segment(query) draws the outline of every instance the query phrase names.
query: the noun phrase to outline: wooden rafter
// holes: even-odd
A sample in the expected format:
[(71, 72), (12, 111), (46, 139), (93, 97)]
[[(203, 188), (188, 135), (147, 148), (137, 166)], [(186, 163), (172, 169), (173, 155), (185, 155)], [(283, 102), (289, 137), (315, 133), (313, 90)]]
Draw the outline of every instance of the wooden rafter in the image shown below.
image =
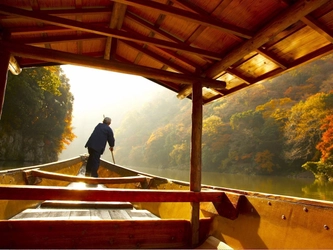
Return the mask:
[[(213, 17), (211, 13), (207, 12), (204, 10), (200, 8), (191, 1), (185, 0), (174, 0), (172, 1), (176, 2), (184, 7), (193, 11), (197, 13), (198, 15), (203, 16), (210, 19), (211, 20), (215, 20), (215, 22), (221, 22), (216, 18)], [(190, 44), (208, 27), (212, 25), (205, 25), (201, 24), (195, 31), (186, 41), (187, 44)], [(220, 11), (225, 8), (230, 4), (231, 0), (227, 0), (229, 1), (224, 1), (213, 10), (212, 13), (217, 9)], [(241, 37), (243, 36), (238, 36), (232, 33), (229, 34), (232, 35), (235, 40), (243, 40)], [(246, 38), (251, 38), (249, 37), (243, 37)]]
[[(156, 31), (158, 31), (161, 24), (164, 20), (166, 16), (163, 14), (159, 14), (158, 18), (157, 18), (155, 23), (154, 26), (156, 27)], [(143, 53), (139, 51), (139, 52), (136, 56), (134, 63), (136, 63), (142, 58), (143, 54)], [(150, 30), (148, 37), (154, 37), (156, 33), (155, 32), (154, 28), (153, 30)], [(166, 70), (168, 67), (165, 65), (163, 65), (161, 69)], [(168, 1), (167, 0), (166, 5), (173, 4), (172, 2)], [(143, 48), (146, 48), (147, 44), (143, 44)], [(178, 43), (178, 40), (174, 41), (172, 38), (171, 41)], [(167, 38), (168, 39), (169, 39), (168, 35)]]
[(41, 36), (39, 37), (34, 37), (23, 39), (11, 39), (10, 41), (14, 42), (18, 41), (21, 43), (29, 45), (34, 45), (50, 43), (54, 44), (55, 43), (60, 43), (65, 41), (68, 42), (86, 41), (89, 40), (98, 40), (107, 38), (104, 36), (93, 34), (86, 34), (88, 33), (79, 36), (75, 35), (50, 36), (46, 37)]
[(315, 19), (309, 15), (301, 19), (304, 23), (316, 31), (321, 35), (325, 37), (326, 39), (332, 43), (333, 43), (333, 34), (330, 30)]
[(0, 47), (8, 51), (17, 56), (24, 56), (35, 59), (40, 60), (53, 62), (57, 62), (60, 64), (69, 64), (81, 66), (86, 66), (98, 69), (106, 70), (142, 76), (148, 78), (172, 81), (185, 84), (191, 84), (200, 81), (205, 86), (210, 87), (225, 86), (225, 82), (195, 76), (191, 75), (179, 74), (151, 68), (123, 63), (88, 57), (69, 53), (34, 47), (28, 45), (16, 44), (4, 41), (0, 41)]
[(246, 41), (237, 48), (229, 53), (221, 60), (214, 65), (206, 72), (209, 77), (214, 78), (233, 64), (242, 58), (250, 52), (255, 50), (264, 44), (291, 25), (329, 1), (330, 0), (301, 0), (296, 3), (288, 8), (280, 15), (276, 18), (269, 22), (250, 39)]
[(279, 67), (283, 69), (287, 69), (289, 67), (285, 64), (287, 63), (284, 63), (270, 52), (262, 48), (258, 48), (256, 51), (263, 56), (267, 58), (271, 61), (278, 65)]
[[(194, 4), (191, 2), (187, 0), (182, 1), (176, 0), (172, 0), (185, 7), (194, 11), (200, 15), (208, 17), (209, 16), (211, 16), (211, 13), (209, 13), (199, 8)], [(197, 39), (200, 35), (207, 27), (208, 26), (203, 25), (199, 25), (195, 31), (193, 33), (185, 42), (186, 44), (190, 44)], [(188, 96), (192, 93), (192, 88), (191, 86), (187, 86), (181, 90), (177, 96), (177, 98), (182, 99), (186, 98)], [(218, 6), (217, 6), (215, 10), (218, 9), (220, 11), (225, 8), (230, 4), (231, 0), (227, 0), (229, 1), (224, 1)], [(234, 39), (236, 39), (240, 40), (242, 38), (240, 38), (235, 35), (234, 34)]]
[[(251, 4), (245, 1), (235, 5), (233, 0), (204, 1), (178, 0), (154, 1), (126, 0), (112, 0), (108, 2), (89, 2), (78, 0), (68, 2), (64, 1), (60, 4), (47, 0), (42, 4), (37, 0), (30, 0), (25, 7), (13, 1), (8, 1), (0, 5), (1, 40), (16, 44), (31, 45), (93, 58), (118, 60), (133, 65), (169, 73), (171, 69), (184, 77), (190, 75), (199, 79), (216, 79), (227, 72), (239, 79), (240, 88), (231, 83), (232, 89), (225, 89), (223, 84), (217, 83), (210, 83), (210, 89), (214, 84), (218, 85), (214, 92), (204, 92), (204, 102), (232, 93), (238, 89), (275, 77), (298, 66), (332, 52), (333, 32), (330, 26), (333, 13), (333, 2), (329, 0), (284, 0)], [(145, 77), (173, 90), (183, 97), (190, 95), (192, 91), (191, 83), (179, 80), (173, 81), (171, 75), (156, 77), (146, 72)], [(21, 67), (48, 65), (60, 65), (63, 57), (54, 61), (36, 54), (33, 58), (23, 56), (15, 58)], [(239, 14), (248, 9), (245, 23)], [(189, 27), (188, 32), (183, 32), (178, 27)], [(119, 65), (108, 65), (107, 68), (113, 67), (123, 70)], [(133, 54), (128, 53), (127, 46), (131, 46)], [(255, 32), (251, 27), (262, 27)], [(134, 70), (140, 73), (141, 67)]]
[[(142, 26), (148, 29), (152, 32), (156, 33), (170, 40), (180, 44), (188, 45), (188, 43), (181, 40), (164, 31), (160, 29), (155, 25), (150, 24), (149, 22), (145, 20), (130, 12), (127, 12), (127, 17), (134, 21), (138, 23)], [(193, 62), (185, 58), (178, 54), (177, 55), (177, 51), (172, 50), (163, 48), (158, 48), (158, 49), (171, 56), (176, 58), (184, 63), (189, 65), (195, 68), (198, 66), (194, 65)], [(208, 60), (207, 58), (203, 58), (204, 60)], [(131, 32), (133, 32), (132, 29)]]
[[(113, 29), (117, 29), (120, 30), (122, 26), (124, 19), (127, 6), (119, 3), (115, 3), (113, 6), (113, 9), (111, 18), (109, 28)], [(112, 37), (107, 37), (106, 45), (105, 46), (104, 59), (105, 59), (109, 60), (110, 58), (111, 49), (112, 41)]]
[(163, 64), (168, 66), (168, 67), (172, 68), (177, 71), (181, 73), (188, 74), (193, 74), (193, 72), (191, 72), (186, 69), (185, 69), (169, 60), (168, 60), (161, 56), (151, 51), (146, 47), (141, 46), (133, 42), (128, 41), (124, 41), (122, 42), (129, 46), (152, 58), (154, 60), (158, 61)]
[[(37, 12), (49, 15), (63, 16), (74, 15), (93, 15), (100, 14), (100, 15), (112, 13), (110, 8), (84, 8), (80, 9), (76, 4), (76, 8), (67, 9), (67, 8), (58, 9), (50, 10), (40, 10)], [(0, 20), (3, 19), (15, 19), (19, 17), (17, 16), (7, 16), (3, 15), (5, 16), (0, 16)]]
[(222, 31), (248, 39), (252, 37), (251, 32), (242, 28), (231, 25), (227, 23), (223, 23), (223, 22), (211, 17), (199, 15), (195, 13), (183, 10), (170, 6), (151, 1), (129, 0), (113, 0), (113, 1), (140, 8), (148, 8), (153, 10), (157, 10), (161, 13), (168, 15), (173, 16), (199, 24), (212, 27)]
[(164, 31), (160, 29), (155, 25), (153, 25), (147, 21), (142, 18), (139, 17), (133, 13), (129, 12), (127, 13), (127, 17), (136, 22), (142, 26), (162, 36), (163, 36), (169, 40), (180, 44), (181, 40)]
[(42, 13), (36, 14), (26, 10), (11, 7), (4, 5), (0, 5), (0, 13), (8, 14), (12, 14), (20, 16), (37, 20), (46, 23), (67, 28), (106, 36), (107, 37), (113, 37), (131, 41), (138, 41), (140, 42), (174, 50), (179, 50), (187, 53), (191, 53), (210, 58), (218, 60), (220, 59), (220, 55), (216, 53), (192, 47), (183, 44), (179, 44), (158, 39), (152, 37), (148, 37), (138, 34), (130, 34), (127, 32), (115, 29), (100, 27), (93, 26), (88, 24), (54, 16), (47, 15)]

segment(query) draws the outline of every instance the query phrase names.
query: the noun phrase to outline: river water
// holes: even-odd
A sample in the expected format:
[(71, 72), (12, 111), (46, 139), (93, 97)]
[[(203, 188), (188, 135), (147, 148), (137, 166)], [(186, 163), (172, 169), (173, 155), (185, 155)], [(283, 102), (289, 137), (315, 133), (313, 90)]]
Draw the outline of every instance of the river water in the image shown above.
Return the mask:
[[(291, 178), (276, 176), (254, 176), (238, 174), (226, 174), (215, 172), (202, 172), (202, 183), (204, 184), (243, 190), (260, 192), (272, 194), (291, 196), (314, 199), (333, 201), (333, 182), (319, 182), (309, 178)], [(176, 180), (189, 181), (189, 171), (173, 169), (159, 169), (136, 167), (130, 167), (130, 168), (143, 172)]]

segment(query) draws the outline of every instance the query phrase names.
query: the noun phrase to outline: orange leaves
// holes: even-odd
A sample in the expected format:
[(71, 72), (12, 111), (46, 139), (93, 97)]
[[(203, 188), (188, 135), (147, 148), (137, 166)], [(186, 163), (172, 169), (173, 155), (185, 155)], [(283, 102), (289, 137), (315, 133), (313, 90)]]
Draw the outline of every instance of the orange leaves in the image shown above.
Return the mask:
[(322, 162), (327, 162), (328, 160), (332, 160), (333, 148), (333, 115), (330, 115), (326, 117), (322, 126), (321, 125), (321, 129), (323, 132), (321, 140), (317, 145), (316, 147), (321, 153), (322, 154), (321, 159)]
[(274, 155), (268, 150), (264, 150), (266, 151), (258, 152), (255, 157), (255, 162), (258, 164), (259, 168), (264, 169), (268, 172), (272, 172), (275, 164), (273, 162), (273, 157)]

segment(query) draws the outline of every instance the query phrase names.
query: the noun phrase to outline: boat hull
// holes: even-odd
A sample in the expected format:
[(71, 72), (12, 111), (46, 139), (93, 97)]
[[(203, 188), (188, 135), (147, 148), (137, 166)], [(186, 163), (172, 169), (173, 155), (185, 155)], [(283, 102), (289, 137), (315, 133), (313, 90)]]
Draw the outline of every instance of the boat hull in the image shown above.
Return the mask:
[[(82, 157), (77, 157), (69, 160), (35, 166), (16, 169), (4, 170), (0, 171), (0, 184), (9, 185), (26, 185), (27, 181), (23, 171), (31, 169), (43, 169), (52, 172), (61, 173), (71, 175), (77, 175), (81, 167), (82, 167), (83, 159)], [(27, 208), (34, 207), (38, 205), (41, 202), (37, 200), (6, 200), (0, 199), (0, 219), (5, 219), (10, 218), (20, 212)], [(65, 186), (69, 184), (68, 182), (58, 181), (50, 179), (42, 179), (39, 185), (52, 186)]]
[[(198, 193), (189, 191), (189, 183), (165, 178), (139, 172), (101, 160), (99, 175), (107, 189), (103, 190), (88, 189), (82, 193), (67, 188), (69, 181), (59, 181), (59, 174), (66, 175), (77, 175), (85, 161), (80, 157), (68, 161), (37, 166), (40, 171), (35, 172), (44, 176), (38, 184), (26, 186), (27, 180), (26, 175), (37, 167), (26, 168), (19, 170), (0, 171), (2, 188), (8, 187), (5, 194), (0, 192), (1, 214), (0, 230), (7, 240), (2, 242), (2, 247), (38, 247), (41, 243), (44, 249), (48, 247), (47, 243), (39, 241), (32, 241), (28, 244), (30, 236), (29, 225), (39, 231), (47, 238), (53, 240), (53, 247), (77, 248), (94, 247), (88, 244), (80, 244), (92, 240), (98, 240), (97, 248), (132, 248), (136, 247), (153, 248), (191, 248), (191, 214), (193, 202), (200, 202), (200, 232), (199, 241), (201, 245), (205, 239), (214, 239), (213, 242), (222, 242), (233, 248), (252, 249), (264, 248), (269, 249), (273, 248), (286, 249), (296, 248), (309, 249), (326, 249), (333, 248), (333, 202), (322, 201), (254, 192), (211, 186), (202, 185), (202, 192)], [(105, 202), (111, 200), (124, 201), (128, 199), (136, 209), (145, 209), (161, 219), (157, 221), (141, 222), (136, 220), (129, 222), (125, 220), (117, 221), (105, 220), (101, 223), (94, 220), (79, 220), (70, 224), (66, 221), (37, 220), (31, 221), (12, 221), (7, 219), (29, 207), (33, 207), (45, 198), (69, 200), (73, 198), (77, 200), (97, 200)], [(101, 224), (100, 237), (90, 233), (85, 233), (87, 229), (97, 223)], [(129, 229), (131, 226), (146, 228), (143, 234)], [(56, 172), (55, 179), (49, 179), (43, 171)], [(17, 194), (14, 189), (25, 188), (26, 192), (25, 196)], [(150, 237), (155, 232), (165, 236), (159, 238)], [(19, 234), (27, 237), (16, 243)], [(66, 230), (61, 230), (61, 223), (66, 226)], [(123, 182), (119, 181), (120, 177), (125, 177)], [(115, 231), (106, 228), (117, 227)], [(126, 241), (125, 237), (134, 237)], [(38, 197), (33, 202), (32, 197)], [(179, 232), (179, 238), (174, 236)], [(167, 226), (171, 228), (161, 230)], [(201, 246), (207, 247), (207, 243)], [(76, 230), (81, 226), (81, 230)]]

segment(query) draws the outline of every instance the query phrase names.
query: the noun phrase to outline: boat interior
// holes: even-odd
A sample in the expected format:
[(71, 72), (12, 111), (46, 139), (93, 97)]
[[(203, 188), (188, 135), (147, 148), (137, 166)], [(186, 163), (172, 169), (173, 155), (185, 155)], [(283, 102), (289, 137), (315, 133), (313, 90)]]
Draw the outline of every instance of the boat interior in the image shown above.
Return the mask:
[[(147, 202), (155, 205), (161, 202), (182, 202), (220, 200), (219, 196), (223, 193), (216, 191), (209, 191), (201, 193), (189, 192), (187, 183), (183, 183), (183, 191), (159, 189), (154, 182), (157, 177), (139, 174), (126, 169), (121, 169), (117, 171), (102, 167), (101, 174), (111, 176), (98, 178), (85, 177), (85, 171), (86, 155), (62, 164), (56, 163), (52, 166), (46, 165), (48, 171), (42, 170), (45, 166), (30, 167), (26, 169), (2, 171), (2, 183), (0, 187), (0, 198), (7, 201), (1, 212), (0, 230), (4, 237), (0, 244), (1, 248), (54, 248), (187, 248), (191, 248), (191, 225), (189, 220), (183, 217), (181, 210), (176, 217), (167, 211), (162, 215), (158, 212), (154, 213), (144, 207)], [(210, 218), (203, 218), (200, 222), (201, 227), (200, 232), (202, 236), (201, 243), (207, 237)], [(111, 164), (103, 161), (107, 167)], [(11, 185), (5, 184), (10, 181)], [(165, 182), (164, 178), (159, 180)], [(56, 172), (60, 169), (60, 173)]]
[[(333, 223), (333, 203), (329, 202), (268, 194), (203, 185), (200, 192), (190, 191), (190, 183), (161, 177), (134, 171), (103, 160), (102, 159), (98, 178), (84, 177), (86, 155), (65, 161), (18, 169), (0, 171), (0, 217), (0, 230), (2, 237), (0, 248), (36, 248), (127, 249), (141, 248), (150, 249), (163, 249), (167, 248), (180, 249), (198, 248), (209, 249), (299, 248), (306, 249), (316, 249), (332, 247), (331, 230)], [(197, 218), (198, 232), (193, 234), (193, 212), (196, 202), (200, 204)], [(198, 237), (198, 243), (193, 245), (193, 235)], [(297, 239), (301, 236), (305, 238), (301, 242)]]

